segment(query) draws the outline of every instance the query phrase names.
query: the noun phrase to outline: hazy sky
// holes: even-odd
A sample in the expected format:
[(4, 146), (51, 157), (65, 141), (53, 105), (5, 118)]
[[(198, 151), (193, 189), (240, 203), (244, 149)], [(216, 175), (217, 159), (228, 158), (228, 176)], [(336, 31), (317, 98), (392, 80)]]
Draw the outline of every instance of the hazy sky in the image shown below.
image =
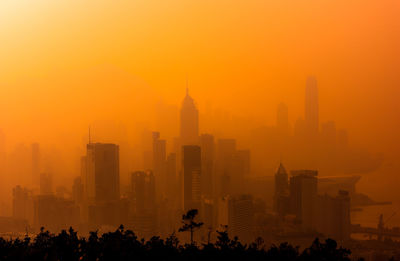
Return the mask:
[(331, 1), (309, 0), (247, 0), (159, 1), (139, 0), (132, 1), (18, 0), (1, 0), (0, 6), (0, 125), (11, 143), (37, 141), (51, 143), (61, 139), (76, 144), (80, 142), (89, 124), (94, 121), (114, 119), (126, 122), (146, 121), (152, 104), (162, 99), (167, 104), (179, 105), (184, 95), (186, 78), (189, 79), (190, 92), (203, 112), (207, 103), (239, 115), (255, 117), (263, 124), (274, 124), (277, 104), (283, 101), (289, 106), (290, 119), (292, 123), (303, 114), (305, 80), (308, 75), (316, 75), (319, 84), (321, 121), (336, 120), (338, 128), (347, 128), (353, 141), (367, 148), (396, 156), (399, 151), (400, 75), (400, 0), (339, 0)]

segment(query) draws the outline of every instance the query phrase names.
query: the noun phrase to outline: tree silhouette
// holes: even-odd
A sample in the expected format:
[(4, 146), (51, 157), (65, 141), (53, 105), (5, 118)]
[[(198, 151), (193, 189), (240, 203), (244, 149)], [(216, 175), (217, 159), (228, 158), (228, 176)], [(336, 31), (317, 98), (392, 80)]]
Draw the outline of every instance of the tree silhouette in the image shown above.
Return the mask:
[(182, 221), (183, 225), (179, 230), (179, 232), (185, 232), (190, 231), (190, 241), (192, 246), (194, 242), (193, 239), (193, 235), (194, 231), (200, 228), (203, 224), (203, 222), (195, 222), (194, 220), (198, 213), (198, 210), (196, 209), (192, 209), (182, 216)]

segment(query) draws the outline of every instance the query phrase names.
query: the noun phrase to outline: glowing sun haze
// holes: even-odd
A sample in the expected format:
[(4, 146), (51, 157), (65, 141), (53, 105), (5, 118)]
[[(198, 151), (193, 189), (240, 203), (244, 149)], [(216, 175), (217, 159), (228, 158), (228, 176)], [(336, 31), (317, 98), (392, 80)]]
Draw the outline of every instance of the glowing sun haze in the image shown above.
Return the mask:
[[(58, 151), (69, 150), (71, 160), (83, 152), (88, 125), (106, 121), (122, 122), (130, 133), (139, 133), (141, 127), (156, 128), (154, 109), (159, 102), (178, 107), (184, 97), (187, 78), (192, 97), (197, 101), (200, 113), (205, 113), (207, 107), (224, 110), (240, 117), (249, 118), (253, 125), (274, 125), (277, 105), (281, 102), (288, 104), (290, 124), (304, 113), (304, 91), (307, 75), (315, 75), (318, 81), (321, 121), (335, 120), (338, 127), (348, 129), (352, 141), (372, 151), (384, 153), (388, 160), (399, 156), (400, 109), (400, 0), (338, 0), (334, 1), (272, 0), (261, 1), (253, 0), (156, 1), (142, 0), (129, 1), (21, 0), (1, 0), (0, 5), (0, 126), (6, 136), (6, 143), (9, 150), (19, 143), (39, 142)], [(223, 134), (223, 126), (204, 125), (200, 119), (200, 132), (217, 129)], [(178, 126), (163, 126), (171, 139)], [(66, 172), (72, 172), (76, 167), (68, 167)]]

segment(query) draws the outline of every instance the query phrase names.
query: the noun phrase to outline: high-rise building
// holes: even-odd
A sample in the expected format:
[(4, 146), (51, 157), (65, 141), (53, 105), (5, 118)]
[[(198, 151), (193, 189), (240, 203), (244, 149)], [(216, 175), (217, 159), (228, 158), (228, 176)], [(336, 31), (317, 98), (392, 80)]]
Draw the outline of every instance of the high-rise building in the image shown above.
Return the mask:
[(315, 137), (318, 133), (319, 127), (319, 107), (318, 92), (317, 81), (315, 77), (308, 77), (307, 80), (306, 84), (305, 97), (305, 121), (307, 132), (310, 136), (311, 135)]
[(156, 191), (155, 184), (155, 179), (154, 175), (152, 171), (137, 171), (132, 173), (131, 180), (132, 189), (132, 193), (135, 204), (136, 213), (141, 213), (149, 209), (154, 210), (155, 208), (156, 200), (155, 195)]
[(217, 143), (216, 168), (216, 176), (217, 196), (221, 197), (232, 193), (232, 177), (234, 166), (234, 160), (236, 152), (236, 140), (232, 139), (219, 139)]
[(166, 167), (166, 194), (168, 199), (172, 201), (176, 199), (178, 195), (177, 190), (178, 186), (177, 185), (177, 157), (176, 153), (170, 153), (167, 158)]
[(156, 196), (155, 177), (151, 171), (137, 171), (132, 173), (131, 180), (133, 201), (135, 206), (134, 209), (133, 223), (134, 223), (135, 230), (140, 236), (145, 237), (150, 237), (155, 235), (157, 230), (157, 221), (156, 200)]
[(160, 133), (158, 132), (153, 132), (153, 168), (154, 175), (158, 181), (156, 185), (156, 189), (157, 195), (160, 195), (165, 194), (166, 190), (166, 141), (160, 139)]
[(286, 104), (282, 103), (281, 102), (278, 106), (277, 111), (277, 116), (276, 120), (277, 120), (276, 124), (278, 131), (281, 135), (288, 135), (289, 133), (289, 125), (288, 112), (288, 108)]
[(43, 195), (49, 195), (53, 193), (53, 186), (52, 179), (52, 175), (48, 173), (41, 173), (40, 176), (40, 194)]
[(191, 145), (183, 146), (183, 203), (185, 211), (192, 209), (199, 209), (201, 205), (201, 158), (201, 148), (198, 146)]
[(346, 240), (350, 238), (351, 229), (350, 212), (350, 197), (348, 192), (341, 190), (336, 197), (331, 196), (326, 194), (317, 197), (317, 210), (316, 217), (317, 215), (316, 225), (317, 231), (323, 234), (327, 237), (332, 238), (336, 240)]
[(317, 187), (318, 181), (317, 176), (319, 171), (307, 170), (297, 170), (291, 172), (290, 185), (290, 197), (291, 211), (301, 222), (303, 230), (308, 231), (315, 230), (315, 220), (316, 202), (318, 189)]
[(70, 227), (75, 227), (79, 225), (80, 221), (80, 217), (79, 208), (72, 200), (68, 200), (61, 198), (59, 198), (54, 195), (39, 195), (35, 197), (34, 204), (34, 225), (36, 228), (45, 227), (51, 231), (57, 232), (63, 229), (67, 229)]
[(188, 89), (187, 90), (186, 95), (182, 103), (182, 106), (180, 112), (180, 138), (181, 146), (188, 145), (197, 145), (199, 141), (198, 142), (199, 136), (199, 113), (195, 103), (193, 99), (189, 96)]
[(39, 184), (40, 180), (40, 145), (37, 143), (33, 143), (31, 147), (32, 153), (32, 178), (33, 184), (37, 186)]
[(84, 198), (84, 188), (81, 177), (76, 177), (73, 182), (72, 191), (73, 200), (74, 200), (76, 204), (80, 204), (83, 202)]
[(33, 221), (33, 196), (31, 191), (18, 185), (14, 188), (13, 189), (13, 201), (12, 203), (13, 217), (17, 219), (22, 219), (27, 220), (31, 225)]
[(232, 169), (230, 177), (231, 181), (231, 192), (235, 194), (239, 194), (243, 193), (243, 185), (245, 181), (245, 178), (248, 178), (250, 174), (250, 150), (237, 150), (234, 155), (232, 165)]
[(219, 202), (218, 219), (219, 224), (228, 226), (228, 233), (233, 237), (237, 236), (241, 242), (247, 243), (253, 241), (254, 229), (254, 206), (253, 199), (251, 195), (241, 195), (233, 197), (231, 196), (226, 196), (222, 198)]
[(120, 197), (120, 188), (119, 165), (119, 146), (114, 144), (92, 143), (87, 144), (87, 167), (86, 186), (86, 191), (89, 201), (100, 202), (118, 200)]
[(287, 204), (289, 192), (288, 175), (282, 163), (280, 163), (279, 167), (275, 175), (275, 180), (274, 201), (274, 210), (278, 213), (282, 215), (284, 215), (286, 211), (287, 213), (288, 208)]
[(208, 197), (212, 197), (214, 193), (214, 172), (215, 152), (215, 148), (214, 137), (209, 134), (203, 134), (200, 136), (201, 158), (202, 168), (201, 189), (203, 194)]

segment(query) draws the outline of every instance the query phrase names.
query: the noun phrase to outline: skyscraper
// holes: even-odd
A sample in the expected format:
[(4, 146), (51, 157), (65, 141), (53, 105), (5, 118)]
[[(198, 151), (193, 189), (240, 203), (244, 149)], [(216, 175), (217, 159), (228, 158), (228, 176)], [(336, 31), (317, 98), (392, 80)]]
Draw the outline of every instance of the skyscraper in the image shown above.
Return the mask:
[(156, 202), (155, 195), (155, 177), (151, 171), (137, 171), (132, 173), (131, 180), (131, 184), (132, 188), (133, 198), (135, 202), (136, 209), (136, 213), (142, 213), (148, 210), (154, 211)]
[(286, 203), (287, 201), (289, 192), (288, 175), (282, 163), (280, 163), (279, 167), (275, 175), (275, 184), (274, 199), (274, 203), (273, 207), (276, 212), (282, 215), (284, 215), (288, 207)]
[(217, 145), (216, 168), (216, 176), (217, 192), (219, 197), (224, 196), (232, 193), (231, 184), (234, 165), (234, 159), (236, 152), (236, 140), (232, 139), (219, 139)]
[(177, 190), (178, 186), (177, 185), (177, 158), (175, 153), (170, 153), (167, 158), (166, 167), (166, 195), (168, 199), (172, 201), (176, 199), (178, 195)]
[(202, 169), (202, 193), (210, 198), (213, 194), (214, 184), (214, 170), (215, 152), (215, 148), (214, 137), (209, 134), (204, 134), (200, 136), (201, 155)]
[(229, 234), (233, 236), (237, 236), (241, 242), (247, 243), (255, 239), (253, 238), (254, 222), (254, 206), (253, 199), (251, 195), (239, 195), (234, 197), (230, 196), (226, 196), (222, 198), (219, 202), (218, 219), (218, 223), (222, 225), (227, 225)]
[(156, 177), (157, 181), (156, 187), (157, 195), (161, 195), (165, 193), (166, 191), (166, 141), (160, 139), (160, 133), (158, 132), (153, 132), (153, 166), (154, 176)]
[(199, 209), (201, 205), (201, 150), (199, 146), (187, 145), (183, 147), (183, 187), (183, 200), (184, 210), (186, 211), (192, 209)]
[(199, 115), (198, 110), (194, 101), (189, 95), (188, 89), (187, 89), (185, 98), (184, 98), (180, 112), (180, 137), (182, 146), (187, 145), (194, 145), (198, 144), (199, 134)]
[(306, 82), (305, 99), (305, 121), (306, 125), (307, 133), (313, 137), (318, 134), (319, 126), (319, 109), (318, 92), (317, 81), (315, 77), (309, 76), (311, 77), (308, 77)]
[(291, 209), (293, 214), (301, 221), (302, 227), (305, 231), (315, 230), (315, 223), (316, 219), (315, 215), (317, 195), (317, 187), (318, 181), (317, 179), (318, 171), (308, 170), (297, 170), (291, 172), (292, 177), (290, 179), (290, 193)]
[(40, 145), (37, 143), (33, 143), (31, 147), (32, 151), (32, 180), (34, 185), (38, 185), (40, 181)]
[(156, 182), (152, 171), (137, 171), (132, 174), (131, 178), (132, 192), (135, 207), (134, 216), (134, 224), (136, 232), (142, 237), (150, 237), (155, 235), (157, 230), (157, 222), (156, 199), (156, 190), (155, 186)]
[(86, 191), (89, 201), (95, 200), (95, 202), (100, 202), (118, 200), (120, 197), (120, 188), (119, 165), (119, 146), (114, 144), (92, 143), (87, 144), (87, 166)]

